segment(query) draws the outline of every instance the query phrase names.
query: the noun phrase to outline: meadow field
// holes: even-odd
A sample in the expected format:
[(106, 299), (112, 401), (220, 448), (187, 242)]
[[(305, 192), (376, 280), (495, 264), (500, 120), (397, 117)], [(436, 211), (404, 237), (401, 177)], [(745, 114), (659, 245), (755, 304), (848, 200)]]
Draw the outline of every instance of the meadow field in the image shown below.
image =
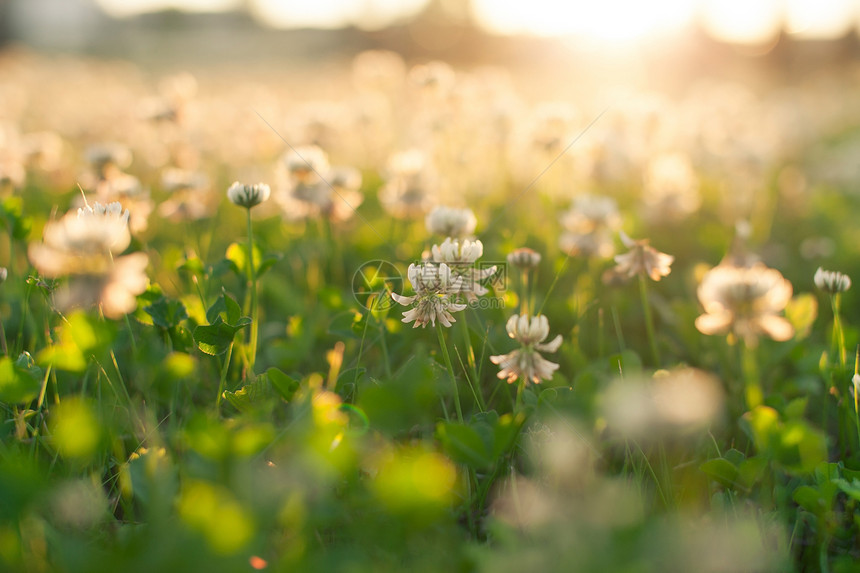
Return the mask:
[(294, 72), (214, 66), (207, 72), (153, 72), (126, 61), (0, 52), (0, 524), (0, 570), (17, 572), (286, 571), (376, 572), (505, 571), (622, 572), (857, 571), (860, 553), (860, 432), (858, 356), (860, 306), (850, 279), (860, 279), (860, 76), (856, 70), (822, 71), (799, 82), (700, 81), (670, 92), (640, 88), (556, 91), (559, 77), (525, 77), (501, 68), (409, 61), (390, 51), (366, 51), (347, 61)]

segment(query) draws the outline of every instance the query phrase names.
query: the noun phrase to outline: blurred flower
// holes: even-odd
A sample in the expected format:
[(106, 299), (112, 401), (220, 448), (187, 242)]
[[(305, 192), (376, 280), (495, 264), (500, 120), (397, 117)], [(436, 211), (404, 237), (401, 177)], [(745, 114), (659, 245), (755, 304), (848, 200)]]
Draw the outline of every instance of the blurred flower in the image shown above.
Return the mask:
[(382, 50), (367, 50), (356, 55), (352, 64), (352, 78), (357, 87), (384, 91), (399, 86), (403, 82), (406, 68), (403, 57), (395, 52)]
[(26, 164), (31, 167), (36, 167), (43, 170), (51, 170), (55, 169), (59, 162), (62, 154), (63, 144), (63, 140), (57, 133), (49, 131), (45, 131), (26, 134), (22, 137), (21, 144), (22, 151)]
[(724, 397), (720, 383), (713, 375), (694, 368), (683, 368), (672, 371), (659, 371), (652, 377), (618, 379), (609, 385), (601, 400), (603, 412), (610, 427), (628, 437), (638, 438), (657, 437), (663, 434), (676, 434), (707, 427), (715, 420), (722, 410)]
[(44, 243), (32, 243), (29, 248), (30, 258), (41, 274), (51, 277), (55, 277), (78, 272), (86, 272), (91, 269), (100, 271), (104, 266), (104, 257), (124, 251), (130, 245), (131, 237), (128, 226), (129, 214), (128, 210), (122, 210), (120, 203), (112, 203), (106, 206), (96, 202), (92, 207), (88, 206), (68, 213), (59, 220), (46, 223), (43, 233)]
[(85, 154), (86, 159), (90, 162), (100, 177), (105, 177), (110, 170), (121, 170), (129, 166), (132, 161), (132, 155), (131, 151), (127, 146), (117, 143), (103, 143), (90, 146), (86, 149)]
[(393, 155), (389, 160), (386, 171), (386, 181), (379, 191), (379, 200), (385, 210), (391, 215), (399, 219), (415, 218), (426, 213), (435, 204), (430, 191), (436, 187), (435, 174), (425, 154), (419, 150), (414, 149)]
[(515, 250), (508, 254), (507, 259), (507, 263), (515, 267), (523, 269), (531, 269), (537, 267), (541, 259), (541, 254), (527, 247), (523, 247)]
[(211, 191), (211, 187), (208, 177), (202, 173), (173, 167), (163, 169), (161, 183), (163, 188), (171, 194), (169, 198), (159, 205), (158, 211), (161, 216), (173, 221), (184, 220), (199, 220), (211, 216), (217, 206), (216, 198)]
[(437, 206), (425, 217), (425, 224), (429, 233), (442, 235), (442, 236), (459, 238), (473, 234), (477, 223), (474, 213), (468, 208), (460, 209), (443, 206)]
[(475, 300), (477, 296), (483, 295), (490, 291), (478, 282), (487, 279), (497, 271), (495, 266), (477, 269), (473, 266), (483, 253), (483, 244), (478, 240), (473, 241), (448, 238), (440, 245), (433, 245), (431, 249), (433, 261), (437, 263), (446, 263), (455, 277), (460, 278), (461, 292), (469, 301)]
[(361, 173), (357, 169), (350, 167), (331, 167), (326, 153), (317, 146), (305, 146), (291, 149), (284, 157), (285, 179), (281, 190), (275, 197), (287, 219), (296, 220), (323, 215), (335, 222), (345, 221), (352, 217), (357, 207), (362, 203), (364, 198), (360, 190), (362, 179)]
[(647, 216), (655, 220), (673, 220), (688, 216), (698, 210), (701, 204), (701, 199), (698, 188), (698, 181), (693, 167), (688, 157), (680, 153), (666, 153), (652, 157), (645, 169), (642, 196)]
[(491, 356), (490, 360), (501, 368), (497, 378), (506, 379), (508, 383), (513, 383), (517, 378), (536, 383), (551, 379), (554, 371), (560, 366), (543, 358), (538, 351), (555, 353), (561, 345), (562, 339), (560, 334), (548, 342), (543, 342), (549, 335), (549, 327), (547, 318), (542, 315), (533, 317), (523, 314), (512, 316), (505, 325), (509, 336), (521, 344), (520, 348), (504, 355)]
[(66, 284), (59, 287), (55, 293), (55, 302), (59, 308), (88, 307), (99, 304), (105, 317), (112, 319), (117, 319), (130, 312), (134, 311), (137, 305), (136, 296), (146, 290), (149, 280), (145, 272), (148, 262), (148, 256), (141, 252), (135, 252), (115, 259), (112, 264), (107, 264), (103, 273), (77, 274)]
[(573, 207), (560, 218), (565, 231), (560, 238), (560, 248), (571, 255), (607, 258), (614, 254), (613, 235), (620, 227), (621, 221), (616, 202), (612, 198), (589, 195), (580, 195), (574, 199)]
[(617, 264), (614, 271), (620, 275), (630, 278), (637, 274), (647, 276), (653, 280), (658, 281), (671, 272), (670, 266), (674, 259), (671, 255), (659, 252), (648, 244), (648, 239), (635, 241), (622, 231), (620, 233), (623, 244), (630, 249), (627, 253), (617, 255), (613, 258)]
[(851, 280), (849, 276), (840, 272), (834, 271), (826, 271), (819, 267), (814, 275), (814, 283), (816, 287), (830, 294), (835, 294), (847, 291), (851, 286)]
[(2, 284), (7, 279), (8, 275), (8, 271), (6, 267), (0, 267), (0, 284)]
[(436, 319), (444, 326), (449, 327), (455, 320), (451, 313), (460, 311), (466, 308), (466, 304), (456, 303), (452, 297), (462, 290), (462, 278), (453, 276), (447, 264), (443, 263), (437, 265), (432, 263), (424, 263), (420, 265), (410, 264), (407, 275), (416, 294), (408, 297), (395, 293), (390, 294), (394, 300), (404, 306), (415, 304), (415, 307), (403, 313), (402, 323), (414, 322), (413, 328), (424, 327), (429, 323), (435, 326)]
[(452, 67), (447, 63), (440, 61), (432, 61), (425, 64), (420, 64), (413, 67), (409, 70), (408, 77), (409, 81), (414, 85), (419, 87), (426, 93), (433, 96), (444, 96), (454, 86), (455, 80), (455, 73)]
[(698, 297), (706, 312), (695, 320), (697, 329), (704, 334), (722, 334), (730, 331), (752, 345), (756, 344), (758, 335), (764, 334), (778, 341), (788, 340), (794, 333), (793, 327), (786, 319), (778, 315), (786, 306), (792, 295), (792, 285), (779, 272), (760, 263), (748, 267), (739, 267), (724, 265), (717, 266), (706, 273), (698, 289)]
[(243, 184), (236, 181), (227, 190), (228, 199), (236, 205), (250, 209), (268, 199), (271, 193), (269, 186), (263, 183), (251, 184)]
[(118, 202), (105, 206), (97, 202), (77, 210), (69, 212), (59, 220), (46, 223), (43, 233), (43, 243), (30, 243), (28, 253), (31, 261), (41, 275), (51, 278), (71, 276), (70, 281), (55, 292), (56, 304), (63, 309), (100, 303), (105, 317), (118, 318), (136, 308), (136, 296), (146, 289), (149, 280), (144, 272), (148, 262), (147, 254), (138, 252), (123, 256), (114, 256), (129, 247), (131, 236), (128, 228), (129, 214)]
[(315, 145), (309, 145), (292, 148), (284, 154), (283, 162), (291, 179), (298, 184), (311, 185), (318, 183), (321, 177), (325, 176), (329, 169), (329, 162), (327, 154), (319, 147)]

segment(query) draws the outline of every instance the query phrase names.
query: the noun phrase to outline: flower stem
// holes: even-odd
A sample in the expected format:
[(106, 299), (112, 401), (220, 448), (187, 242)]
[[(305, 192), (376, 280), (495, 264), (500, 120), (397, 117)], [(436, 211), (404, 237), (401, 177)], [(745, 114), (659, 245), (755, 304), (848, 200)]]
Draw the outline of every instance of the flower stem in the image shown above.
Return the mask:
[(226, 378), (229, 368), (233, 347), (232, 341), (228, 348), (225, 359), (221, 368), (219, 387), (216, 399), (216, 409), (220, 407), (222, 396), (225, 389)]
[(252, 322), (249, 327), (250, 328), (248, 354), (248, 368), (250, 373), (253, 374), (257, 346), (258, 330), (257, 301), (256, 273), (253, 255), (253, 240), (251, 214), (251, 209), (247, 209), (248, 245), (247, 261), (248, 267), (248, 276), (250, 284), (250, 310)]
[(655, 368), (661, 368), (661, 361), (654, 330), (653, 319), (648, 299), (647, 284), (647, 279), (644, 275), (640, 274), (639, 279), (640, 294), (646, 326), (647, 334)]
[(834, 322), (833, 323), (832, 346), (838, 354), (841, 368), (844, 373), (847, 361), (844, 333), (841, 322), (840, 313), (840, 293), (835, 293), (830, 296)]
[(745, 398), (747, 403), (747, 407), (751, 409), (762, 404), (764, 396), (762, 390), (756, 357), (755, 350), (745, 340), (742, 344), (743, 348), (742, 359), (742, 369), (745, 381)]
[(858, 402), (858, 392), (860, 392), (860, 366), (860, 345), (858, 345), (855, 357), (855, 365), (854, 376), (852, 379), (855, 420), (855, 424), (858, 436), (858, 444), (860, 444), (860, 406), (860, 402)]
[(436, 327), (440, 346), (448, 373), (452, 383), (454, 392), (455, 404), (458, 420), (461, 424), (464, 421), (456, 379), (447, 346), (442, 329), (442, 325), (437, 322)]
[(486, 405), (483, 398), (483, 394), (481, 390), (476, 364), (474, 351), (471, 342), (468, 325), (464, 316), (460, 322), (464, 340), (466, 357), (467, 363), (469, 367), (469, 371), (467, 376), (467, 380), (481, 412), (486, 411)]

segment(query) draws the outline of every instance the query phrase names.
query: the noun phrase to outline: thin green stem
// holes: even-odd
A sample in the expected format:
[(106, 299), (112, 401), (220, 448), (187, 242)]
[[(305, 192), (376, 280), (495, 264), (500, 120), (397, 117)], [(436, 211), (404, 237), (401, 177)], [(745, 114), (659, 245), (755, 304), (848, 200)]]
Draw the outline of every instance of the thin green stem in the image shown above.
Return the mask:
[(248, 268), (248, 276), (250, 283), (250, 311), (252, 320), (250, 327), (248, 358), (248, 364), (249, 372), (253, 375), (257, 347), (258, 331), (257, 298), (256, 273), (253, 252), (253, 237), (252, 230), (251, 209), (249, 208), (247, 212), (248, 246), (247, 260)]
[(840, 293), (835, 293), (830, 296), (831, 304), (833, 315), (833, 334), (832, 347), (836, 349), (839, 357), (839, 362), (843, 372), (845, 371), (847, 363), (847, 355), (846, 351), (844, 333), (841, 322), (840, 311)]
[(644, 315), (647, 334), (655, 368), (661, 368), (661, 361), (655, 333), (652, 314), (648, 298), (647, 285), (647, 279), (644, 274), (639, 274), (639, 287), (642, 306)]
[(231, 358), (234, 344), (232, 341), (228, 348), (225, 359), (221, 367), (219, 387), (216, 399), (216, 409), (220, 407), (223, 392), (224, 392), (226, 384), (226, 379), (229, 368)]
[(482, 412), (486, 411), (486, 406), (480, 386), (475, 357), (468, 326), (465, 315), (460, 321), (460, 327), (464, 340), (466, 357), (466, 361), (469, 367), (469, 371), (467, 374), (467, 380), (476, 399), (476, 402)]
[(742, 341), (742, 370), (745, 382), (745, 395), (747, 407), (751, 409), (762, 404), (764, 397), (759, 374), (755, 348), (750, 345), (746, 341)]
[(453, 388), (455, 403), (455, 407), (457, 414), (458, 420), (461, 424), (464, 421), (461, 404), (459, 396), (459, 392), (453, 367), (447, 347), (447, 344), (442, 329), (443, 328), (441, 324), (437, 322), (436, 327), (437, 333), (440, 346), (443, 357)]

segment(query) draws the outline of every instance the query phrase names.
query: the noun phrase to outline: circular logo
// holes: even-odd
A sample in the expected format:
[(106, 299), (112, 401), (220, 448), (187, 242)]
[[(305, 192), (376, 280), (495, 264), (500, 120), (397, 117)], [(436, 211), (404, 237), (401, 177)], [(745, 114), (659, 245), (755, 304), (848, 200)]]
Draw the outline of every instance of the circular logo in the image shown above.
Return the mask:
[(364, 308), (370, 310), (385, 310), (390, 308), (396, 303), (390, 295), (391, 292), (403, 293), (404, 281), (402, 275), (392, 263), (380, 259), (363, 263), (356, 271), (352, 279), (352, 291), (357, 302)]

